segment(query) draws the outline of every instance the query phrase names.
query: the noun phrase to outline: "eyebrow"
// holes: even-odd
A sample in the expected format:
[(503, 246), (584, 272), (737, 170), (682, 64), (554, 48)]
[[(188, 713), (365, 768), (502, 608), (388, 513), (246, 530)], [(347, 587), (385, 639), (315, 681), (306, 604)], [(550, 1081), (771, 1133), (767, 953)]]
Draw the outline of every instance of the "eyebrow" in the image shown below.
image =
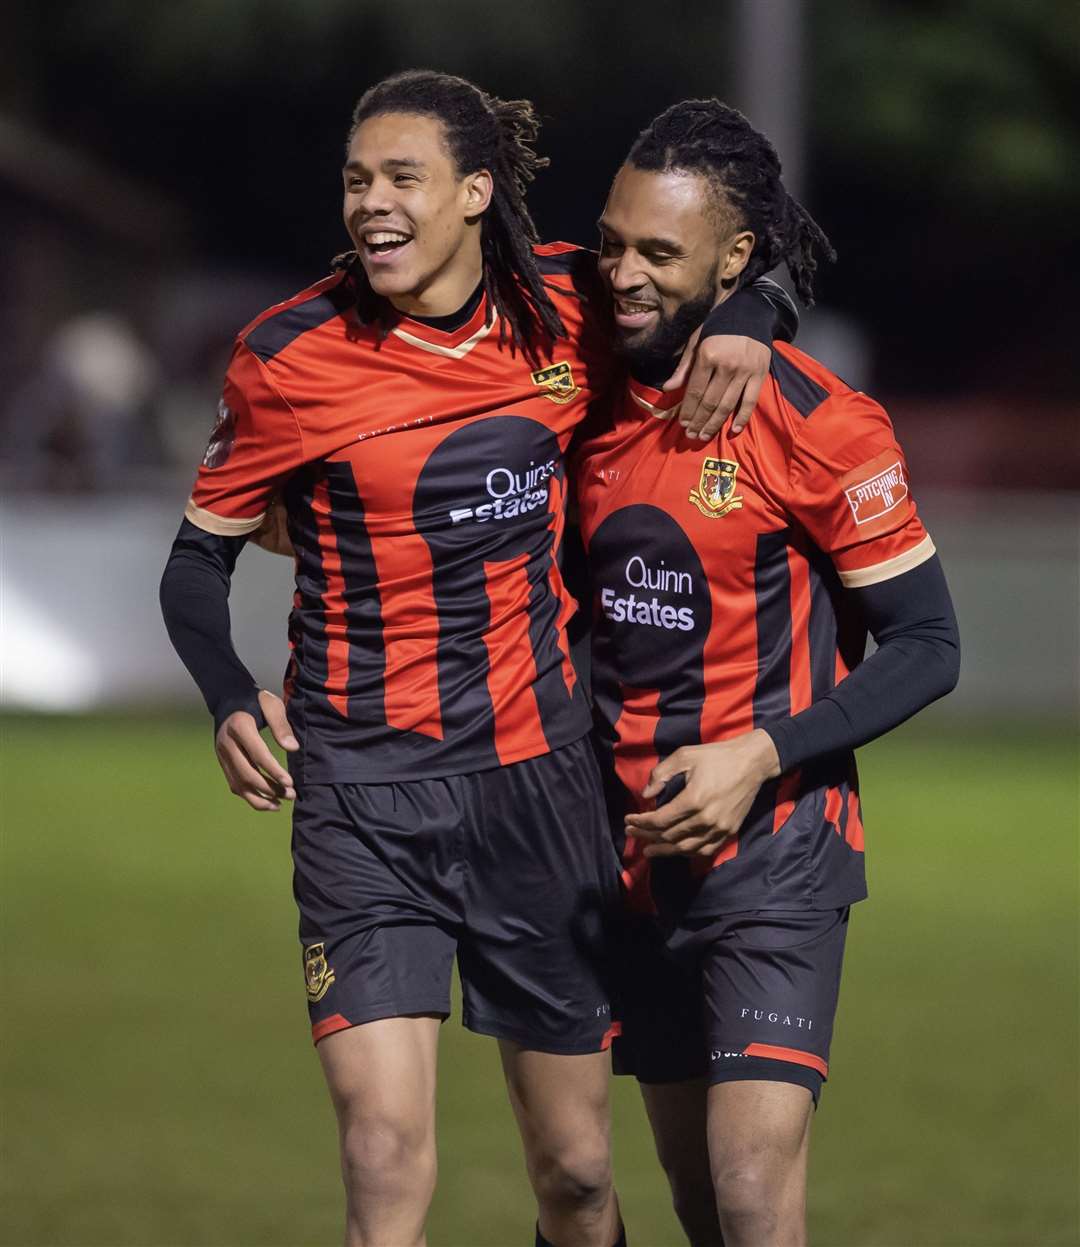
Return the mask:
[[(644, 249), (651, 250), (661, 250), (677, 254), (683, 254), (684, 250), (681, 246), (672, 240), (659, 237), (646, 237), (636, 241), (635, 245), (638, 250)], [(601, 217), (597, 222), (597, 227), (603, 232), (614, 234), (618, 233)]]
[[(383, 161), (381, 167), (385, 172), (401, 168), (414, 169), (422, 169), (426, 167), (421, 160), (401, 157), (403, 158), (391, 158)], [(343, 167), (344, 172), (355, 170), (363, 171), (365, 167), (360, 161), (350, 160)]]

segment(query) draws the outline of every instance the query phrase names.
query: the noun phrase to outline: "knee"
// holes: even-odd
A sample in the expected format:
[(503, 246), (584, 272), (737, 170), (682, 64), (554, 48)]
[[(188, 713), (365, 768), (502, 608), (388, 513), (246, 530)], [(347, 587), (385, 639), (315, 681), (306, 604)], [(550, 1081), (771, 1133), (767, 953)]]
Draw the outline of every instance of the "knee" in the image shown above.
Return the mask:
[(584, 1209), (602, 1207), (607, 1203), (612, 1187), (612, 1170), (607, 1142), (603, 1140), (593, 1144), (577, 1141), (565, 1147), (551, 1150), (534, 1159), (532, 1168), (537, 1197), (541, 1202), (568, 1209)]
[(725, 1233), (739, 1227), (755, 1227), (755, 1236), (766, 1235), (770, 1227), (775, 1227), (783, 1184), (774, 1164), (765, 1153), (720, 1158), (713, 1166), (712, 1177), (717, 1211)]
[(400, 1187), (414, 1190), (435, 1182), (435, 1148), (426, 1131), (387, 1117), (349, 1117), (341, 1126), (341, 1150), (342, 1172), (346, 1187), (351, 1191), (388, 1191)]

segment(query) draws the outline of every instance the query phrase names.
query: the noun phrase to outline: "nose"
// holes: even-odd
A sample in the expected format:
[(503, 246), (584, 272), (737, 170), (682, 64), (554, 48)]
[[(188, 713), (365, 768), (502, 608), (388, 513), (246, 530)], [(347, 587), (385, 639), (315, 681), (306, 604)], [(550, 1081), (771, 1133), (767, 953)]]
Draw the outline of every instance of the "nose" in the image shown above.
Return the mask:
[(627, 247), (619, 256), (612, 266), (609, 275), (609, 281), (612, 288), (616, 293), (625, 294), (634, 292), (646, 283), (636, 252)]
[(374, 178), (361, 195), (357, 196), (356, 207), (366, 216), (376, 216), (389, 214), (393, 209), (394, 205), (392, 200), (390, 183), (385, 178)]

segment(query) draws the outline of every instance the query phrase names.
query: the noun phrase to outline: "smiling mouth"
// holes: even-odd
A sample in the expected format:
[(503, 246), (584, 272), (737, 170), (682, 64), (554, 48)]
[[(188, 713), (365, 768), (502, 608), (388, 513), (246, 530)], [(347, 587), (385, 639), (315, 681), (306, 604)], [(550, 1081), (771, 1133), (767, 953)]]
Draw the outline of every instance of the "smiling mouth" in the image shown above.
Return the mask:
[(362, 248), (365, 254), (371, 257), (390, 255), (398, 251), (412, 241), (411, 236), (398, 231), (372, 231), (362, 237)]
[(615, 296), (614, 301), (614, 317), (617, 325), (624, 329), (637, 329), (647, 325), (654, 313), (658, 312), (657, 306), (651, 303)]

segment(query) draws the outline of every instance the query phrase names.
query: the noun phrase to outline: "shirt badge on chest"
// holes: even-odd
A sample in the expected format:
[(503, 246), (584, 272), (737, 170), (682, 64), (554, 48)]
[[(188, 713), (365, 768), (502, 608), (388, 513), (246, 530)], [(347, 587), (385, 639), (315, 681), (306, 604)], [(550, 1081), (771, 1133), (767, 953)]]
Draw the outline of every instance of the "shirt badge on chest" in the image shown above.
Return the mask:
[(534, 385), (541, 387), (545, 392), (544, 396), (560, 405), (570, 402), (580, 391), (580, 386), (575, 385), (570, 364), (561, 360), (549, 367), (531, 373), (531, 379)]
[(735, 494), (738, 464), (730, 460), (708, 457), (703, 462), (697, 488), (691, 490), (688, 499), (703, 514), (710, 518), (717, 518), (742, 507), (742, 496)]

